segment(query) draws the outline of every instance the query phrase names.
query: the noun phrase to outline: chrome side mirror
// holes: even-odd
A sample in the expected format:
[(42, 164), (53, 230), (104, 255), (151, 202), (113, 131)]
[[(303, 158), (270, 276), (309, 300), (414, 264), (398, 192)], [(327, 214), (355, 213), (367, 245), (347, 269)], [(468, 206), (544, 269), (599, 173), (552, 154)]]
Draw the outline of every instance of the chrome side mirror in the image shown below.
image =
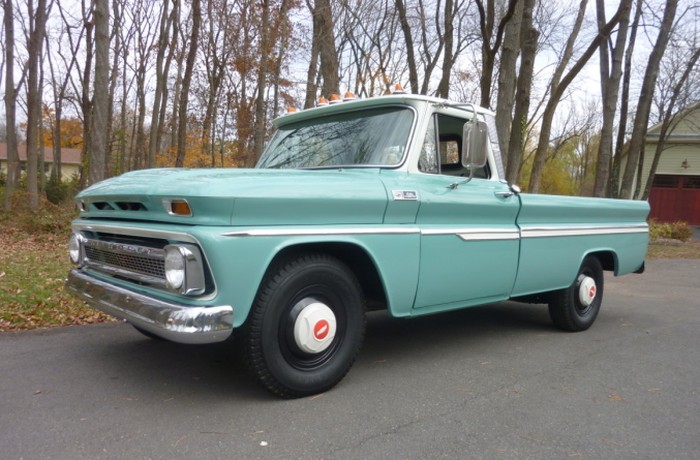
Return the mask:
[(487, 164), (488, 158), (487, 146), (488, 138), (488, 129), (485, 122), (474, 118), (464, 124), (462, 140), (463, 139), (461, 157), (463, 166), (470, 168), (471, 171), (478, 168), (482, 168)]

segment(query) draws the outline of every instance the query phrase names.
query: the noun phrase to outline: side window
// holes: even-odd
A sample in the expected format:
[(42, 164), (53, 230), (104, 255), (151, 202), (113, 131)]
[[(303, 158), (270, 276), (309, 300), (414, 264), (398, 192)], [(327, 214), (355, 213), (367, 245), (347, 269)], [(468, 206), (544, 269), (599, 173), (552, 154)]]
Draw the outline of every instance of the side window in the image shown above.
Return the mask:
[[(469, 177), (469, 168), (463, 166), (461, 162), (462, 140), (462, 134), (464, 123), (468, 120), (439, 114), (437, 117), (439, 146), (440, 148), (440, 170), (441, 174), (465, 177)], [(479, 178), (490, 178), (488, 166), (474, 171), (474, 177)]]
[(426, 132), (425, 138), (422, 146), (418, 164), (418, 168), (421, 172), (437, 174), (438, 172), (438, 159), (437, 152), (438, 144), (436, 132), (436, 123), (437, 119), (435, 115), (434, 115)]

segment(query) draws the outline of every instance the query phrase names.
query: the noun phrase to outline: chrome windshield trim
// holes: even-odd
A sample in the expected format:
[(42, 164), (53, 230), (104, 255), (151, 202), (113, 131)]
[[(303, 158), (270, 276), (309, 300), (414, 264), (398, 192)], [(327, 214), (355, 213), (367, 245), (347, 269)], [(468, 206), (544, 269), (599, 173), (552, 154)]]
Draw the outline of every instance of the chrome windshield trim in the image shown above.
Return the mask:
[(522, 238), (562, 237), (560, 236), (588, 236), (618, 234), (627, 234), (648, 233), (648, 224), (628, 224), (630, 225), (609, 226), (605, 225), (595, 226), (586, 225), (580, 226), (565, 226), (559, 227), (549, 226), (545, 227), (533, 226), (531, 227), (525, 226), (521, 228)]
[(420, 233), (420, 229), (413, 227), (406, 227), (368, 228), (334, 228), (330, 229), (310, 228), (290, 228), (292, 229), (276, 228), (255, 229), (236, 231), (223, 233), (222, 236), (231, 237), (265, 237), (288, 236), (325, 236), (348, 235), (381, 235), (404, 234), (416, 234)]

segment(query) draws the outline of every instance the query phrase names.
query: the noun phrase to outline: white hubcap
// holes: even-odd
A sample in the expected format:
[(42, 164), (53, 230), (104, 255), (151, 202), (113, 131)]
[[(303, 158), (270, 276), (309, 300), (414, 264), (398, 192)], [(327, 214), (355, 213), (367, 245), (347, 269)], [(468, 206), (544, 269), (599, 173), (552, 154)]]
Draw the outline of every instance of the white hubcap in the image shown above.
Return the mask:
[(332, 310), (327, 306), (320, 302), (313, 302), (303, 308), (297, 317), (294, 324), (294, 338), (297, 346), (303, 351), (307, 353), (318, 353), (327, 349), (334, 339), (336, 332), (336, 319)]
[(584, 306), (588, 306), (592, 304), (596, 296), (597, 292), (597, 287), (594, 279), (588, 276), (584, 276), (580, 283), (579, 288), (579, 299), (580, 303)]

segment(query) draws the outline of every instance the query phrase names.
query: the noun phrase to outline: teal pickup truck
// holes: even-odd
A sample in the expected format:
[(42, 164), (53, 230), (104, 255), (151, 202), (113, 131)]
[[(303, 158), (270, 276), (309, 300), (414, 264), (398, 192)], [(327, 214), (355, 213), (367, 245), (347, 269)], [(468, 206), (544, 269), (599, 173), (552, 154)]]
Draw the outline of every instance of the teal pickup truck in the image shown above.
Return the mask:
[(156, 169), (131, 172), (93, 185), (76, 196), (81, 217), (74, 221), (68, 251), (75, 266), (68, 275), (67, 288), (92, 306), (125, 320), (146, 335), (183, 343), (211, 343), (238, 335), (253, 374), (267, 389), (283, 397), (298, 397), (328, 390), (346, 375), (358, 354), (364, 335), (366, 310), (386, 309), (391, 316), (407, 318), (513, 299), (548, 304), (552, 323), (567, 331), (582, 331), (593, 325), (602, 303), (604, 270), (619, 275), (642, 271), (648, 241), (647, 202), (524, 194), (515, 186), (505, 183), (492, 112), (474, 106), (416, 95), (396, 94), (316, 107), (275, 119), (276, 131), (255, 169)]

